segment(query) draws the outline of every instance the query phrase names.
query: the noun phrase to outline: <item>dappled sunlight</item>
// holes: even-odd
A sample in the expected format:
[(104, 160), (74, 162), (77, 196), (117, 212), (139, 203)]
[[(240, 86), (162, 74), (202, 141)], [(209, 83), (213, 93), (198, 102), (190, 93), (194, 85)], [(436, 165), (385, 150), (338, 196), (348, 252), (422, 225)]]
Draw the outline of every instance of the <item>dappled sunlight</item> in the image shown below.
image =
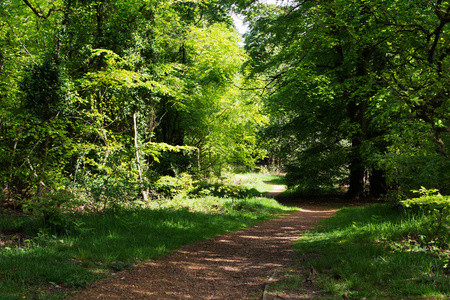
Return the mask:
[[(195, 295), (203, 295), (199, 299), (251, 299), (248, 295), (257, 295), (262, 292), (264, 284), (273, 272), (291, 263), (293, 252), (291, 247), (292, 243), (300, 237), (302, 230), (308, 229), (315, 225), (319, 220), (332, 215), (334, 211), (312, 212), (300, 211), (230, 234), (218, 236), (212, 239), (186, 246), (169, 256), (137, 266), (135, 270), (123, 272), (117, 275), (113, 285), (99, 283), (94, 287), (104, 299), (119, 299), (115, 295), (127, 295), (125, 299), (193, 299), (191, 291), (195, 291)], [(76, 299), (86, 299), (82, 292)]]

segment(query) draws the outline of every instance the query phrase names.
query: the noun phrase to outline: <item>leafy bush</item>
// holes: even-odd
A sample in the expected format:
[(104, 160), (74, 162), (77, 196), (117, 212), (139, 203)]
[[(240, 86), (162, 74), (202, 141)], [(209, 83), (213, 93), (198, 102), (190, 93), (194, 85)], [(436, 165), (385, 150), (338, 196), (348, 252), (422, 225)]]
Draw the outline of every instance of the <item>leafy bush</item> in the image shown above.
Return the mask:
[(179, 194), (186, 194), (194, 189), (194, 181), (189, 174), (183, 173), (175, 177), (169, 176), (162, 176), (156, 181), (154, 185), (154, 189), (157, 194), (161, 196), (168, 197), (173, 197)]
[(450, 240), (450, 196), (443, 196), (435, 189), (427, 189), (421, 186), (421, 189), (412, 192), (422, 195), (417, 198), (411, 198), (400, 202), (404, 207), (421, 213), (427, 217), (424, 228), (429, 230), (423, 234), (419, 234), (417, 238), (411, 240), (416, 244), (415, 249), (419, 251), (431, 253), (437, 255), (441, 261), (441, 264), (444, 270), (450, 271), (450, 253), (448, 253)]
[(69, 212), (73, 209), (76, 204), (76, 202), (73, 196), (69, 191), (63, 190), (58, 190), (47, 195), (39, 197), (34, 197), (29, 199), (25, 199), (21, 201), (23, 212), (38, 218), (40, 225), (39, 231), (43, 232), (60, 233), (66, 233), (66, 231), (71, 230), (72, 225), (69, 219)]
[(122, 178), (112, 173), (111, 174), (88, 176), (84, 177), (84, 186), (90, 196), (91, 200), (95, 206), (102, 206), (102, 210), (108, 207), (116, 207), (128, 201), (136, 199), (137, 195), (137, 183), (126, 178)]
[(232, 201), (230, 201), (224, 204), (224, 207), (229, 210), (234, 211), (238, 211), (257, 212), (262, 210), (265, 208), (265, 204), (263, 204), (259, 201), (254, 200), (259, 198), (246, 198), (244, 199), (232, 199)]
[(247, 188), (243, 186), (237, 185), (216, 183), (212, 184), (208, 183), (202, 183), (191, 193), (195, 195), (206, 196), (212, 196), (226, 198), (241, 198), (239, 199), (255, 196), (260, 196), (260, 192), (253, 188)]
[[(386, 180), (389, 187), (400, 189), (400, 193), (406, 194), (407, 197), (412, 197), (410, 190), (418, 190), (422, 186), (430, 186), (437, 187), (442, 194), (450, 194), (450, 160), (441, 158), (442, 156), (434, 153), (435, 145), (433, 141), (430, 146), (426, 146), (426, 141), (414, 141), (408, 143), (403, 149), (395, 151), (404, 154), (389, 154), (383, 157), (379, 156), (379, 160), (386, 172)], [(423, 149), (429, 148), (428, 152), (424, 150), (420, 151), (416, 149), (418, 143), (424, 143)]]
[(400, 202), (404, 207), (421, 212), (429, 217), (428, 222), (429, 228), (431, 229), (429, 233), (430, 235), (429, 240), (435, 242), (438, 240), (447, 244), (449, 238), (450, 214), (450, 196), (443, 196), (435, 189), (427, 189), (421, 186), (421, 190), (412, 191), (421, 195), (421, 196), (417, 198), (411, 198)]

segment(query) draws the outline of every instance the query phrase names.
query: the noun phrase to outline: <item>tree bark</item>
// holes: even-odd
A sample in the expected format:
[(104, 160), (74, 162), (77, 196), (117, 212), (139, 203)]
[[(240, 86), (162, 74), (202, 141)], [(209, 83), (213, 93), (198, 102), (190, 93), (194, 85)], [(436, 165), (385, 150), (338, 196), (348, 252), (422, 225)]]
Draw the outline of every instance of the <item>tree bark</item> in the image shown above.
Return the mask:
[(144, 201), (148, 201), (148, 194), (144, 187), (140, 161), (139, 154), (138, 134), (137, 119), (137, 111), (134, 111), (133, 115), (134, 127), (134, 143), (135, 149), (136, 163), (139, 181), (140, 182), (141, 194)]
[(366, 189), (366, 185), (365, 178), (366, 169), (363, 163), (359, 149), (360, 143), (355, 141), (352, 144), (352, 154), (351, 154), (349, 170), (350, 171), (349, 182), (349, 189), (345, 195), (351, 198), (360, 198), (365, 196)]
[[(366, 93), (362, 91), (348, 102), (347, 109), (348, 115), (351, 123), (357, 125), (357, 131), (352, 139), (352, 145), (350, 161), (350, 186), (346, 196), (354, 198), (361, 198), (366, 197), (368, 190), (368, 185), (365, 178), (367, 169), (364, 162), (363, 155), (361, 152), (361, 147), (367, 139), (369, 130), (369, 121), (367, 118), (366, 114), (368, 110), (368, 100), (370, 97), (370, 92)], [(356, 75), (357, 83), (361, 80), (365, 82), (368, 74), (367, 69), (367, 65), (372, 55), (372, 51), (369, 49), (363, 49), (360, 56), (357, 64)], [(354, 85), (353, 89), (358, 90), (359, 86)], [(352, 90), (350, 94), (354, 92)]]
[(370, 196), (375, 197), (379, 197), (382, 195), (386, 194), (387, 190), (386, 184), (385, 171), (383, 170), (377, 169), (379, 170), (373, 170), (370, 177)]
[(41, 197), (46, 186), (44, 182), (41, 180), (40, 180), (38, 175), (37, 174), (37, 173), (33, 167), (28, 157), (27, 156), (26, 161), (30, 169), (33, 174), (34, 177), (39, 180), (38, 187), (37, 191), (36, 196)]

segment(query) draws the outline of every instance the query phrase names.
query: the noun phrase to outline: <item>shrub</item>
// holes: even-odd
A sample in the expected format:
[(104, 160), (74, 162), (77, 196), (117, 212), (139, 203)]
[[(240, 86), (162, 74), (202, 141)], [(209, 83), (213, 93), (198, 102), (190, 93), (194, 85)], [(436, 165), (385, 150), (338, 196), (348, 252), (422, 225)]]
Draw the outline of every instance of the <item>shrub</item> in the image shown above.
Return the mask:
[(117, 176), (118, 174), (111, 173), (113, 174), (98, 174), (91, 176), (86, 176), (84, 179), (84, 187), (90, 196), (89, 198), (98, 209), (105, 209), (109, 207), (119, 207), (119, 206), (130, 202), (136, 199), (138, 194), (138, 187), (136, 183), (128, 178)]
[(157, 194), (161, 196), (168, 197), (173, 197), (180, 194), (186, 194), (194, 189), (194, 181), (189, 174), (185, 173), (180, 174), (175, 177), (169, 176), (162, 176), (156, 181), (154, 185), (154, 189)]
[(63, 190), (58, 190), (46, 195), (39, 197), (35, 197), (28, 199), (24, 199), (21, 201), (23, 212), (35, 216), (40, 220), (41, 228), (38, 229), (42, 232), (48, 232), (61, 234), (71, 229), (72, 225), (69, 216), (69, 212), (73, 209), (76, 204), (76, 202), (73, 196), (69, 191)]
[(429, 228), (428, 237), (424, 239), (426, 243), (436, 245), (442, 248), (448, 248), (450, 217), (449, 218), (450, 210), (450, 196), (443, 196), (435, 189), (430, 189), (428, 190), (423, 187), (421, 189), (413, 192), (421, 194), (421, 196), (417, 198), (411, 198), (400, 202), (404, 207), (412, 210), (421, 212), (428, 217), (427, 228)]
[(224, 198), (238, 198), (242, 199), (247, 197), (260, 196), (260, 193), (255, 189), (250, 189), (243, 186), (237, 185), (216, 183), (212, 184), (208, 183), (202, 183), (191, 193), (193, 194), (203, 196), (212, 196)]

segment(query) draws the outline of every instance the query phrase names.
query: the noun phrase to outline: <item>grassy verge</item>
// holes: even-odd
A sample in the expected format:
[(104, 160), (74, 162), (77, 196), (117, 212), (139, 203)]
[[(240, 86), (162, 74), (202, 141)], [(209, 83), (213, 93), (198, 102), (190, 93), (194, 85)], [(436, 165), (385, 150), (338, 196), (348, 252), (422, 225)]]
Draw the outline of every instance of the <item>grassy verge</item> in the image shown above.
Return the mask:
[[(430, 246), (420, 246), (419, 239), (427, 234), (427, 225), (429, 220), (423, 215), (415, 214), (405, 215), (403, 210), (386, 205), (374, 205), (363, 207), (343, 208), (333, 217), (321, 223), (320, 227), (307, 233), (295, 243), (295, 248), (301, 256), (300, 262), (307, 271), (312, 264), (319, 276), (314, 282), (330, 299), (447, 299), (450, 294), (450, 285), (448, 263), (449, 251)], [(280, 282), (278, 288), (288, 285), (286, 281)], [(303, 282), (305, 278), (301, 278), (298, 282)]]
[(171, 200), (154, 201), (147, 205), (124, 208), (98, 213), (89, 213), (69, 215), (65, 216), (63, 229), (60, 233), (36, 229), (43, 225), (41, 221), (28, 216), (0, 216), (0, 236), (3, 240), (0, 250), (0, 299), (41, 299), (60, 298), (92, 281), (109, 276), (112, 272), (129, 268), (142, 261), (162, 256), (186, 244), (209, 238), (218, 234), (237, 230), (292, 211), (292, 208), (283, 207), (275, 201), (263, 198), (236, 199), (211, 197), (193, 198), (178, 196)]

